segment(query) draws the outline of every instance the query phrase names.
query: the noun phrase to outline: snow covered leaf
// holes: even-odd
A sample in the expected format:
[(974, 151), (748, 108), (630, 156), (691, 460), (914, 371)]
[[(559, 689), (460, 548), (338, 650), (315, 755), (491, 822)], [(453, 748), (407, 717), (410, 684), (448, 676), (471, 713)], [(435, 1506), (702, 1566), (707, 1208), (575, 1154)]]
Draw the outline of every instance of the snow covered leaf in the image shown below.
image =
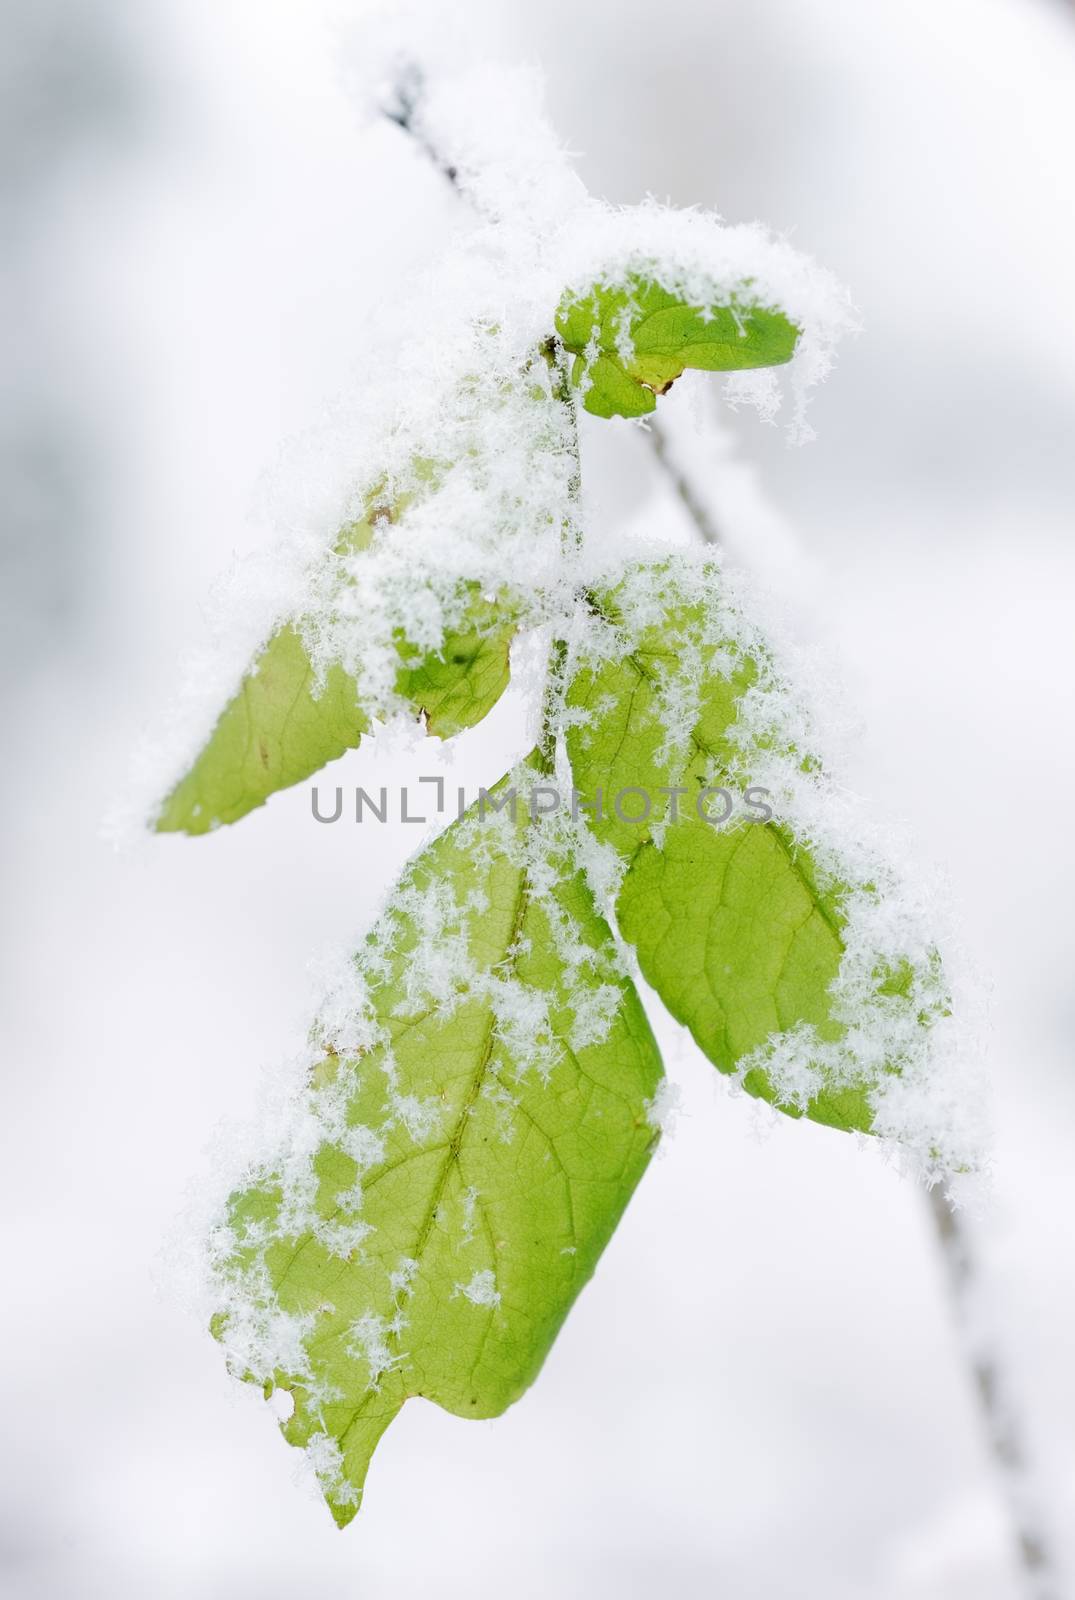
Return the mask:
[(294, 627), (286, 625), (272, 638), (220, 718), (194, 765), (167, 797), (155, 822), (156, 831), (200, 834), (240, 819), (278, 790), (292, 786), (357, 745), (369, 722), (358, 703), (356, 682), (336, 665), (330, 669), (320, 690), (303, 641)]
[(282, 1428), (288, 1441), (307, 1450), (334, 1518), (343, 1526), (357, 1511), (370, 1457), (381, 1434), (410, 1397), (424, 1396), (460, 1417), (487, 1418), (503, 1412), (532, 1382), (575, 1297), (592, 1273), (658, 1138), (650, 1110), (663, 1074), (648, 1022), (556, 817), (532, 819), (525, 794), (545, 779), (536, 754), (419, 856), (404, 876), (316, 1030), (310, 1072), (282, 1146), (232, 1198), (214, 1250), (219, 1309), (212, 1324), (235, 1374), (294, 1396), (294, 1412)]
[[(162, 805), (155, 824), (157, 831), (201, 834), (239, 819), (265, 802), (273, 793), (302, 781), (359, 743), (377, 709), (367, 705), (358, 680), (335, 662), (319, 674), (312, 663), (298, 623), (288, 623), (274, 634), (226, 707), (199, 756)], [(444, 739), (480, 721), (500, 697), (509, 680), (509, 646), (516, 627), (473, 582), (466, 585), (462, 619), (435, 650), (419, 650), (398, 630), (394, 640), (399, 662), (394, 691), (406, 709), (425, 718), (428, 731)], [(364, 521), (347, 526), (333, 554), (347, 558), (366, 550), (379, 520), (392, 520), (377, 506)]]
[(600, 417), (644, 415), (655, 410), (656, 400), (687, 367), (709, 371), (733, 371), (784, 364), (794, 356), (799, 330), (781, 311), (754, 303), (747, 283), (731, 298), (725, 296), (690, 304), (682, 294), (635, 274), (623, 285), (597, 285), (582, 296), (566, 295), (556, 315), (556, 329), (567, 351), (573, 356), (572, 381), (581, 392), (585, 409)]
[(513, 621), (505, 621), (502, 606), (483, 597), (477, 586), (472, 585), (466, 615), (467, 629), (448, 634), (440, 651), (421, 651), (402, 638), (396, 640), (402, 664), (396, 691), (424, 716), (428, 732), (445, 739), (479, 723), (500, 697), (509, 682), (509, 648), (515, 629)]
[(615, 907), (620, 932), (636, 949), (643, 974), (717, 1067), (739, 1076), (745, 1089), (789, 1113), (844, 1129), (873, 1130), (886, 1089), (902, 1074), (921, 1071), (926, 1032), (946, 1012), (947, 1000), (935, 953), (927, 941), (908, 937), (891, 908), (880, 873), (842, 856), (838, 837), (819, 845), (781, 800), (818, 793), (826, 800), (826, 780), (809, 753), (781, 737), (784, 696), (763, 642), (722, 594), (720, 569), (710, 566), (679, 572), (669, 563), (631, 569), (620, 584), (591, 598), (598, 615), (568, 690), (567, 746), (576, 786), (589, 799), (602, 790), (602, 816), (592, 824), (598, 839), (613, 846), (625, 866)]

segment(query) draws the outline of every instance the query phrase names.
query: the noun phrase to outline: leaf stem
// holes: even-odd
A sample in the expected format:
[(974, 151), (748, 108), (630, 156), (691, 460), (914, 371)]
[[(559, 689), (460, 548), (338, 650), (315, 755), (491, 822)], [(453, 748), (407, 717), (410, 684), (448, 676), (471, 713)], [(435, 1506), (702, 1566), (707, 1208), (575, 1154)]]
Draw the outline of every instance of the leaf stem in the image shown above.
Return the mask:
[[(560, 338), (553, 333), (539, 348), (552, 373), (552, 399), (567, 409), (573, 464), (566, 491), (571, 514), (563, 529), (564, 554), (579, 554), (582, 536), (578, 513), (581, 496), (581, 473), (577, 405), (571, 385), (569, 359)], [(457, 167), (440, 152), (421, 126), (420, 108), (426, 80), (416, 62), (402, 65), (391, 91), (382, 104), (382, 114), (414, 140), (460, 198), (469, 200), (460, 185)], [(541, 710), (538, 750), (544, 772), (554, 773), (563, 702), (568, 643), (563, 638), (553, 638), (548, 664)]]
[[(571, 386), (567, 353), (558, 337), (552, 336), (542, 345), (542, 353), (549, 364), (553, 379), (552, 392), (554, 402), (565, 409), (573, 463), (567, 484), (568, 513), (562, 531), (562, 543), (565, 555), (577, 557), (581, 550), (582, 532), (579, 514), (581, 495), (581, 465), (577, 402)], [(558, 637), (553, 640), (549, 657), (542, 708), (539, 748), (545, 770), (551, 774), (555, 769), (558, 738), (562, 718), (568, 650), (566, 639)]]
[(564, 680), (567, 658), (567, 642), (557, 637), (552, 643), (546, 671), (546, 677), (542, 703), (538, 749), (543, 771), (550, 776), (555, 771), (557, 747), (563, 706)]

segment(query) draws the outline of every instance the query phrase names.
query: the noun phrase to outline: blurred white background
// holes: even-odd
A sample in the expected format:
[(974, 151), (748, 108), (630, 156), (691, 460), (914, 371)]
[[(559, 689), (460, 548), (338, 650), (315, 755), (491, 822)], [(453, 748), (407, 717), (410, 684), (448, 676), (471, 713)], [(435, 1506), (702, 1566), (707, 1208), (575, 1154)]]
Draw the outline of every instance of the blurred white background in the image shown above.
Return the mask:
[[(14, 1600), (146, 1595), (195, 1600), (495, 1596), (1013, 1600), (1019, 1591), (1004, 1512), (960, 1354), (923, 1198), (868, 1150), (819, 1127), (760, 1122), (668, 1024), (661, 1034), (685, 1109), (532, 1391), (499, 1422), (470, 1424), (412, 1403), (379, 1446), (360, 1519), (342, 1535), (305, 1486), (260, 1397), (227, 1379), (217, 1348), (182, 1305), (168, 1243), (222, 1121), (250, 1117), (262, 1078), (306, 1023), (311, 955), (360, 932), (414, 839), (313, 825), (304, 785), (224, 833), (115, 856), (98, 835), (140, 736), (172, 697), (211, 582), (263, 533), (249, 513), (281, 450), (362, 374), (364, 325), (389, 317), (401, 272), (433, 256), (452, 223), (453, 197), (391, 127), (365, 128), (348, 97), (348, 74), (363, 50), (359, 7), (278, 0), (7, 0), (0, 84), (3, 273), (11, 310), (0, 383), (3, 937), (3, 1459), (0, 1465), (0, 1588)], [(485, 1), (485, 27), (496, 48), (544, 69), (552, 118), (593, 191), (622, 202), (652, 193), (784, 230), (849, 284), (866, 325), (813, 405), (818, 441), (798, 451), (748, 413), (728, 420), (811, 575), (798, 626), (833, 650), (864, 727), (850, 781), (915, 832), (923, 861), (950, 875), (971, 957), (992, 982), (997, 1187), (985, 1228), (986, 1266), (1059, 1539), (1075, 1520), (1075, 1221), (1072, 943), (1075, 415), (1075, 6), (1066, 0), (768, 0)], [(627, 427), (591, 447), (597, 499), (610, 517), (662, 492), (643, 444)], [(519, 703), (510, 697), (454, 757), (459, 782), (490, 782), (518, 736)], [(366, 748), (341, 762), (337, 782), (405, 780), (432, 763)]]

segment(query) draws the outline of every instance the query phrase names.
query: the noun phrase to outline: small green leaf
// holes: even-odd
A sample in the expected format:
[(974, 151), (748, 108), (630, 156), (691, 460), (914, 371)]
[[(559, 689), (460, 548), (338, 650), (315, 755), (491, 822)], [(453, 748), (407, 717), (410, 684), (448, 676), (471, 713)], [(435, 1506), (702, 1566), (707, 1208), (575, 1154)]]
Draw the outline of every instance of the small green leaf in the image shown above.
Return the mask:
[[(331, 665), (319, 682), (296, 623), (288, 623), (274, 634), (226, 707), (192, 767), (166, 798), (155, 822), (156, 831), (201, 834), (242, 818), (278, 791), (305, 779), (358, 744), (370, 725), (370, 712), (363, 704), (359, 682), (338, 665)], [(429, 732), (444, 739), (478, 723), (499, 699), (509, 680), (509, 647), (516, 627), (509, 613), (473, 583), (465, 585), (466, 601), (462, 624), (446, 636), (440, 651), (419, 651), (399, 632), (395, 641), (400, 660), (395, 690), (416, 717), (424, 717)], [(394, 521), (403, 507), (389, 508), (373, 497), (367, 519), (347, 525), (337, 541), (335, 555), (355, 555), (369, 547), (377, 523)]]
[[(723, 637), (703, 599), (694, 600), (657, 564), (635, 589), (627, 644), (581, 660), (567, 691), (567, 747), (576, 787), (591, 800), (600, 788), (604, 814), (592, 824), (598, 839), (613, 846), (626, 865), (615, 909), (620, 932), (637, 952), (642, 973), (720, 1071), (742, 1074), (743, 1088), (787, 1112), (843, 1129), (871, 1130), (878, 1075), (899, 1070), (898, 1059), (862, 1070), (848, 1068), (848, 1024), (837, 1012), (833, 992), (847, 949), (847, 883), (822, 882), (811, 850), (780, 820), (762, 820), (763, 798), (748, 807), (731, 737), (743, 701), (765, 664), (729, 631)], [(901, 1023), (918, 1028), (916, 972), (880, 961), (870, 980), (878, 1017), (901, 1006)], [(809, 1092), (779, 1092), (763, 1063), (776, 1040), (799, 1041)], [(613, 630), (620, 627), (630, 577), (616, 589), (593, 596), (593, 604)], [(730, 804), (713, 791), (723, 787), (732, 801), (728, 821), (717, 826)], [(678, 720), (683, 737), (669, 738)], [(652, 804), (644, 816), (643, 790)]]
[(620, 286), (597, 285), (582, 296), (565, 296), (556, 315), (556, 328), (566, 350), (573, 356), (572, 383), (583, 392), (584, 408), (601, 417), (646, 415), (655, 409), (656, 400), (686, 368), (714, 371), (733, 371), (784, 364), (794, 355), (799, 330), (780, 310), (754, 304), (746, 283), (732, 297), (715, 295), (701, 304), (690, 303), (679, 294), (637, 274)]
[(607, 927), (552, 818), (532, 822), (524, 794), (543, 775), (537, 755), (495, 789), (484, 815), (476, 808), (426, 849), (410, 867), (354, 964), (349, 1017), (334, 1006), (290, 1143), (232, 1198), (217, 1254), (221, 1306), (211, 1325), (238, 1376), (292, 1393), (295, 1412), (282, 1428), (289, 1442), (307, 1448), (334, 1518), (343, 1526), (357, 1511), (371, 1454), (381, 1434), (409, 1397), (426, 1397), (462, 1418), (497, 1416), (527, 1389), (622, 1214), (658, 1137), (650, 1107), (663, 1077), (657, 1047)]
[(155, 825), (158, 832), (182, 831), (195, 836), (236, 821), (260, 805), (274, 792), (299, 782), (358, 744), (369, 723), (358, 702), (356, 681), (335, 665), (319, 687), (303, 641), (293, 626), (285, 626), (270, 640), (221, 716), (195, 764), (165, 800)]
[(428, 732), (445, 739), (478, 723), (497, 701), (509, 682), (509, 648), (514, 629), (504, 623), (502, 606), (483, 597), (475, 585), (467, 611), (468, 630), (451, 633), (439, 654), (417, 651), (402, 636), (396, 641), (402, 663), (396, 691), (424, 714)]

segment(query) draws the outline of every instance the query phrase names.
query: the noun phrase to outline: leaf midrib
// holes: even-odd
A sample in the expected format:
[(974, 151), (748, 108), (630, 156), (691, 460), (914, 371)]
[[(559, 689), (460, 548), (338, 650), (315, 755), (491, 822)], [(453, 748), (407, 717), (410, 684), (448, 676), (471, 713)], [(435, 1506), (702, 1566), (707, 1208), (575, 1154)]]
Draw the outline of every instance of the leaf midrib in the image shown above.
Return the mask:
[[(824, 903), (816, 885), (806, 874), (798, 857), (798, 851), (792, 845), (781, 826), (775, 822), (762, 825), (777, 842), (795, 876), (823, 921), (832, 934), (842, 953), (844, 948), (842, 930)], [(693, 729), (687, 737), (697, 752), (720, 763), (720, 752), (706, 744)], [(660, 686), (655, 677), (647, 671), (638, 655), (632, 654), (628, 659), (639, 674), (657, 691)], [(652, 843), (652, 833), (647, 833), (646, 843)]]
[[(420, 1261), (435, 1219), (450, 1172), (457, 1162), (469, 1121), (487, 1075), (495, 1037), (495, 1012), (489, 1004), (488, 1020), (479, 1061), (456, 1121), (456, 1126), (446, 1148), (442, 1169), (418, 1234), (415, 1247), (415, 1259)], [(520, 869), (519, 883), (505, 955), (510, 964), (509, 969), (514, 976), (518, 953), (518, 939), (529, 902), (528, 874), (525, 866)]]
[[(479, 1097), (489, 1069), (495, 1037), (495, 1013), (490, 1005), (485, 1034), (478, 1063), (456, 1120), (456, 1125), (448, 1144), (435, 1187), (415, 1241), (413, 1259), (421, 1263), (450, 1173), (457, 1162), (473, 1109)], [(514, 974), (518, 953), (518, 939), (529, 902), (529, 884), (526, 866), (520, 869), (518, 890), (505, 955)], [(346, 1439), (377, 1391), (370, 1387), (337, 1438), (342, 1450)], [(388, 1334), (389, 1340), (398, 1341), (401, 1333)]]
[[(777, 842), (797, 880), (843, 953), (844, 945), (842, 929), (824, 902), (816, 886), (805, 872), (794, 849), (780, 826), (773, 823), (764, 823), (764, 827)], [(644, 652), (638, 649), (621, 658), (656, 692), (660, 692), (660, 684), (655, 674), (644, 665)], [(698, 753), (722, 764), (719, 752), (699, 738), (693, 728), (687, 738)], [(647, 830), (630, 854), (628, 865), (629, 872), (643, 847), (654, 844), (652, 830)], [(631, 697), (626, 720), (613, 760), (618, 756), (626, 741), (634, 702), (635, 690)], [(601, 607), (596, 595), (591, 593), (588, 598), (593, 607), (608, 625), (615, 626), (615, 620)], [(651, 653), (658, 657), (672, 653), (656, 650)]]

